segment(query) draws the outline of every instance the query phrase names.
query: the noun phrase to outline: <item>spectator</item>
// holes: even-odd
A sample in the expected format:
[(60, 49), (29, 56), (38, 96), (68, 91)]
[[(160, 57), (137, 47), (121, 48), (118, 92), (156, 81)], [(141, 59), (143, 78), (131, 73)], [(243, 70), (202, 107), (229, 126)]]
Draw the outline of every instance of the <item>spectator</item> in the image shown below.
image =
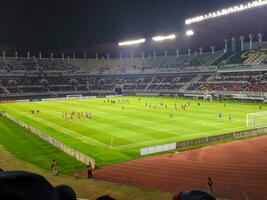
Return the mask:
[(214, 197), (207, 193), (202, 191), (197, 190), (193, 190), (189, 192), (182, 192), (177, 195), (176, 194), (173, 198), (173, 200), (217, 200)]
[(52, 169), (52, 174), (55, 175), (53, 176), (58, 175), (57, 166), (57, 164), (55, 160), (53, 160), (52, 163), (51, 167)]
[(33, 173), (21, 171), (5, 171), (0, 173), (0, 199), (7, 200), (65, 200), (77, 200), (76, 195), (72, 188), (65, 186), (58, 186), (55, 188), (43, 177), (39, 175)]
[(209, 191), (211, 193), (213, 193), (213, 182), (211, 178), (212, 177), (208, 177), (208, 181)]
[(92, 174), (93, 168), (91, 164), (91, 162), (89, 162), (89, 164), (87, 166), (87, 171), (88, 179), (91, 178), (93, 178), (93, 172)]
[(107, 195), (103, 195), (105, 196), (101, 196), (96, 199), (97, 200), (117, 200)]
[(70, 187), (66, 185), (58, 185), (60, 186), (56, 186), (55, 188), (58, 194), (59, 198), (59, 199), (68, 200), (75, 200), (77, 199), (75, 191)]

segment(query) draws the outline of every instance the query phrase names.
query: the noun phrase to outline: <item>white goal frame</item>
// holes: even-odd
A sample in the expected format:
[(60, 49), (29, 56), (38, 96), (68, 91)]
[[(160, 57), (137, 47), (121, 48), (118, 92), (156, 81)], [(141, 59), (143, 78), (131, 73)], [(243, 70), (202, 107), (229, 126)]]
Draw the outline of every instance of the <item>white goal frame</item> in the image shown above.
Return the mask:
[(78, 99), (82, 99), (83, 98), (82, 94), (77, 94), (73, 95), (67, 95), (66, 98), (68, 100)]
[(212, 101), (213, 99), (212, 95), (204, 95), (203, 99), (206, 100)]
[[(265, 127), (263, 126), (267, 127), (267, 112), (256, 112), (252, 113), (248, 113), (246, 117), (246, 125), (247, 127), (256, 128)], [(264, 123), (259, 122), (260, 119), (263, 119), (266, 118), (266, 124)]]

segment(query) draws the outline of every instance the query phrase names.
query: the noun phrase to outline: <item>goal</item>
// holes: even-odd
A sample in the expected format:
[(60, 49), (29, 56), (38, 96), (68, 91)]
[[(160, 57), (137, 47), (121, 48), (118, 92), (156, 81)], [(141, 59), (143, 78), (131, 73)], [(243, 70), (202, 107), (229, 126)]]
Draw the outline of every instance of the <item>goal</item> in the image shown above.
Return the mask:
[(247, 116), (246, 123), (247, 127), (252, 128), (254, 128), (267, 127), (267, 112), (256, 112), (254, 113), (248, 113)]
[(84, 97), (80, 94), (76, 94), (74, 95), (68, 95), (65, 97), (69, 100), (74, 99), (80, 99)]
[(212, 101), (213, 99), (212, 95), (204, 95), (203, 99), (207, 101)]

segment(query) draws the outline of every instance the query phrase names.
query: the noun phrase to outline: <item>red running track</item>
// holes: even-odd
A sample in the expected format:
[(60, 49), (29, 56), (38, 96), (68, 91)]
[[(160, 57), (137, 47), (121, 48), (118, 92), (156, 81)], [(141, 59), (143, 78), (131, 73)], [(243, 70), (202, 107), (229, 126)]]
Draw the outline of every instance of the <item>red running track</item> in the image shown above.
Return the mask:
[[(173, 154), (168, 154), (141, 159), (118, 164), (115, 164), (103, 167), (94, 171), (94, 178), (106, 181), (140, 187), (175, 193), (195, 189), (207, 190), (207, 180), (208, 176), (212, 177), (214, 184), (214, 193), (216, 197), (229, 200), (267, 200), (267, 136), (238, 141), (223, 144), (217, 145), (213, 145), (199, 149)], [(85, 175), (86, 171), (81, 174)]]

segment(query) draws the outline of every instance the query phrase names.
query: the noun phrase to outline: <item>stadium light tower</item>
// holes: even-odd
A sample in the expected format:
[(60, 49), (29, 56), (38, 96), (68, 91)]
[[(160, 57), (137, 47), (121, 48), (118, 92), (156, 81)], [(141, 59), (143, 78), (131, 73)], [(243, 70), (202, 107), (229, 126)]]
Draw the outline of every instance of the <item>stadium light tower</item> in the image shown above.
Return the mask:
[(177, 37), (176, 36), (175, 34), (171, 34), (169, 35), (164, 35), (166, 36), (162, 35), (156, 36), (152, 38), (153, 41), (158, 42), (166, 40), (173, 40)]
[(132, 40), (120, 42), (117, 44), (120, 46), (124, 46), (137, 45), (145, 42), (147, 40), (143, 38), (135, 40)]
[(187, 30), (186, 33), (187, 36), (193, 36), (194, 35), (194, 31), (192, 30)]

